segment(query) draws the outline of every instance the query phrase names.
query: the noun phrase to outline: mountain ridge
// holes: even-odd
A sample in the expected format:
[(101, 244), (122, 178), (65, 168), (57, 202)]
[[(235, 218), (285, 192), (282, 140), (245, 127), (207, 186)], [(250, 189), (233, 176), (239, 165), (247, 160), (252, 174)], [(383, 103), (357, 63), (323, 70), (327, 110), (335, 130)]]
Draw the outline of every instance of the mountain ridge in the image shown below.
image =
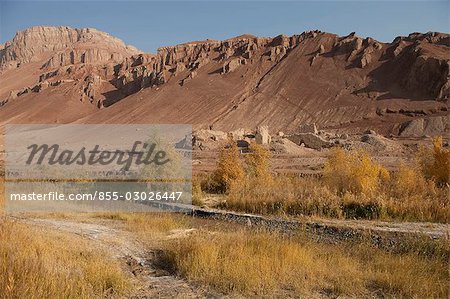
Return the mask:
[[(259, 37), (247, 34), (221, 41), (209, 40), (191, 42), (159, 48), (155, 54), (141, 52), (93, 29), (70, 29), (76, 31), (77, 36), (65, 35), (71, 43), (64, 38), (60, 45), (47, 47), (45, 59), (31, 61), (19, 55), (19, 64), (0, 73), (0, 80), (6, 82), (26, 68), (32, 69), (36, 80), (19, 90), (10, 87), (0, 88), (0, 116), (4, 124), (12, 120), (30, 122), (141, 122), (188, 122), (199, 128), (216, 128), (225, 130), (267, 124), (275, 130), (294, 131), (301, 123), (313, 122), (322, 127), (349, 129), (356, 126), (358, 130), (375, 125), (383, 132), (398, 134), (403, 123), (417, 118), (440, 117), (447, 114), (450, 91), (449, 63), (450, 59), (449, 34), (432, 32), (416, 33), (396, 38), (390, 43), (383, 43), (370, 38), (362, 38), (353, 33), (343, 37), (315, 30), (292, 36), (280, 35), (273, 38)], [(58, 96), (64, 90), (65, 99), (58, 102), (61, 107), (67, 105), (79, 111), (44, 116), (48, 101), (37, 107), (41, 112), (30, 116), (26, 111), (29, 105), (28, 97), (42, 101), (41, 97), (48, 92)], [(3, 50), (0, 61), (5, 61), (5, 49), (13, 47), (8, 42)], [(17, 46), (18, 53), (29, 53)], [(12, 55), (7, 55), (10, 64)], [(40, 52), (32, 47), (33, 53)]]

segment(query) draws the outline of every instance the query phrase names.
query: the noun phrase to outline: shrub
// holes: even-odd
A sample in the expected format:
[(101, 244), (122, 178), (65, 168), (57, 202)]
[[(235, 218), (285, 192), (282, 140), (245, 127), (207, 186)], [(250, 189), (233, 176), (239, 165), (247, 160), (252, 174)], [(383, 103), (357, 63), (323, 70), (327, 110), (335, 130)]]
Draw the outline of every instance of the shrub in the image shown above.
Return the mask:
[(358, 200), (344, 200), (342, 208), (346, 219), (369, 219), (371, 220), (380, 218), (382, 211), (383, 207), (381, 202), (377, 201), (369, 201), (365, 202), (357, 199)]
[(423, 172), (426, 177), (433, 180), (440, 186), (446, 185), (450, 184), (450, 149), (443, 149), (443, 144), (442, 137), (437, 137), (433, 139), (433, 148), (431, 149), (422, 147), (419, 153), (418, 158), (421, 168)]
[(410, 196), (414, 194), (422, 194), (427, 191), (429, 185), (420, 171), (417, 167), (413, 166), (408, 166), (401, 162), (397, 172), (393, 175), (392, 184), (393, 189), (392, 193), (398, 198), (406, 197)]
[(194, 178), (192, 184), (192, 205), (199, 206), (203, 206), (204, 204), (203, 199), (202, 201), (203, 194), (201, 186), (201, 182), (198, 178)]
[(389, 172), (382, 166), (378, 163), (372, 160), (370, 156), (366, 153), (361, 151), (357, 151), (347, 152), (340, 148), (338, 149), (333, 149), (328, 159), (325, 163), (323, 174), (325, 181), (328, 185), (328, 186), (342, 194), (348, 192), (355, 193), (373, 194), (380, 189), (380, 183), (389, 179)]
[(237, 145), (233, 142), (229, 142), (229, 145), (221, 151), (216, 169), (212, 176), (211, 188), (217, 191), (223, 193), (227, 192), (230, 188), (233, 183), (244, 178), (244, 169), (240, 157), (239, 151)]
[(271, 184), (263, 183), (257, 179), (248, 178), (239, 184), (235, 184), (227, 195), (226, 200), (219, 205), (220, 207), (239, 211), (260, 214), (299, 215), (310, 215), (340, 218), (342, 215), (340, 207), (341, 200), (337, 195), (332, 193), (324, 184), (317, 179), (313, 178), (300, 178), (296, 176), (284, 175), (274, 176)]
[(252, 142), (249, 147), (250, 151), (245, 160), (247, 165), (247, 172), (248, 176), (257, 178), (260, 182), (268, 183), (272, 182), (272, 175), (269, 168), (269, 159), (270, 155), (268, 151), (264, 147), (260, 145), (255, 142)]

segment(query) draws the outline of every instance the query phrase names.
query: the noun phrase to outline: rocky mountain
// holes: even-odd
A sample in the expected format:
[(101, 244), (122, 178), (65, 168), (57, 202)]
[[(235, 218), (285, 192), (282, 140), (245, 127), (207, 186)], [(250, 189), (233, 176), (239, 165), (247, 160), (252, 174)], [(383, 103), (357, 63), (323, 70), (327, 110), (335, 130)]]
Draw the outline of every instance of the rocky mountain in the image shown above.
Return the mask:
[(131, 46), (127, 46), (120, 40), (105, 33), (92, 28), (76, 29), (68, 27), (49, 27), (40, 26), (33, 27), (17, 33), (11, 42), (7, 42), (0, 50), (0, 69), (6, 69), (18, 67), (22, 64), (35, 61), (46, 60), (42, 68), (51, 68), (79, 63), (101, 63), (111, 61), (116, 62), (120, 62), (127, 56), (139, 53), (139, 50)]
[[(20, 32), (0, 50), (0, 123), (23, 122), (63, 123), (68, 122), (93, 123), (193, 123), (194, 127), (230, 130), (267, 125), (273, 131), (295, 132), (303, 123), (315, 123), (321, 128), (349, 131), (361, 131), (371, 127), (386, 134), (407, 134), (413, 130), (415, 135), (445, 133), (449, 131), (448, 114), (450, 94), (450, 35), (443, 33), (413, 33), (406, 37), (397, 37), (392, 43), (383, 43), (370, 38), (362, 38), (353, 33), (343, 37), (318, 31), (309, 31), (298, 35), (267, 38), (244, 35), (222, 41), (206, 40), (159, 48), (156, 54), (141, 53), (136, 49), (109, 35), (93, 29), (74, 29), (67, 27), (34, 27)], [(408, 128), (408, 122), (423, 120), (423, 133)]]

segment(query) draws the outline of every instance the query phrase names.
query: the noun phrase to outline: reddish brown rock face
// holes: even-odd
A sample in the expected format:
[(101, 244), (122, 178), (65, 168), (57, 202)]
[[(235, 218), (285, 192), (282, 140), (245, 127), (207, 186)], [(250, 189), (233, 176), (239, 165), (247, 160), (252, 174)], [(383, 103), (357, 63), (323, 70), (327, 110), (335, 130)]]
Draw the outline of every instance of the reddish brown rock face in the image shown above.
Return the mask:
[(18, 32), (12, 41), (5, 44), (0, 57), (0, 69), (10, 68), (25, 63), (43, 60), (50, 55), (52, 55), (50, 59), (45, 63), (45, 67), (55, 67), (78, 63), (92, 63), (112, 61), (119, 62), (125, 57), (140, 52), (136, 48), (126, 45), (120, 40), (105, 33), (92, 28), (76, 29), (68, 27), (53, 27), (37, 26)]
[[(146, 54), (105, 33), (92, 29), (74, 29), (66, 27), (34, 27), (18, 33), (14, 39), (0, 48), (0, 118), (2, 124), (11, 122), (92, 122), (130, 123), (134, 122), (191, 123), (197, 128), (213, 127), (222, 131), (265, 124), (273, 130), (289, 133), (305, 123), (315, 123), (322, 128), (332, 128), (351, 131), (373, 127), (379, 132), (398, 133), (403, 124), (416, 119), (446, 116), (450, 94), (449, 62), (450, 58), (450, 35), (442, 33), (411, 34), (407, 37), (399, 37), (389, 44), (379, 42), (369, 38), (363, 39), (353, 33), (344, 37), (318, 31), (311, 31), (292, 36), (280, 35), (274, 38), (263, 38), (245, 35), (222, 41), (207, 40), (159, 48), (157, 54)], [(433, 126), (433, 132), (441, 128), (448, 130), (446, 126)]]

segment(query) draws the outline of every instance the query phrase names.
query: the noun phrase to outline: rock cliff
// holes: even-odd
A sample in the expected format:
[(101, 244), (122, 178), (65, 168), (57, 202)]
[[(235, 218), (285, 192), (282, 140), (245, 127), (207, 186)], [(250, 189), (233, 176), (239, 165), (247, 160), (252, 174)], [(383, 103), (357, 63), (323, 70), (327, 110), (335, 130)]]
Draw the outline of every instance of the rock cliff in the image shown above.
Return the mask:
[(56, 27), (36, 26), (17, 32), (12, 41), (6, 43), (3, 48), (0, 48), (0, 69), (13, 68), (25, 63), (36, 61), (40, 61), (46, 54), (51, 56), (47, 62), (45, 62), (44, 67), (54, 67), (77, 63), (97, 63), (110, 61), (121, 62), (125, 56), (139, 53), (139, 50), (131, 46), (125, 45), (121, 40), (110, 35), (92, 28), (76, 29), (68, 27)]
[[(159, 48), (156, 54), (143, 53), (116, 38), (94, 29), (75, 29), (67, 27), (33, 27), (17, 33), (13, 40), (0, 47), (0, 117), (6, 122), (10, 119), (62, 122), (66, 119), (74, 120), (81, 115), (80, 122), (180, 122), (191, 123), (200, 128), (226, 130), (267, 125), (275, 131), (293, 132), (304, 123), (316, 123), (324, 128), (347, 128), (351, 130), (363, 130), (375, 124), (380, 132), (409, 134), (417, 126), (414, 122), (408, 130), (408, 122), (426, 118), (441, 117), (447, 112), (450, 94), (450, 35), (442, 33), (414, 33), (387, 43), (360, 37), (353, 32), (343, 37), (315, 30), (292, 36), (258, 37), (247, 34), (221, 41), (206, 40)], [(60, 118), (64, 112), (53, 106), (47, 116), (36, 117), (36, 113), (27, 113), (29, 98), (38, 99), (33, 102), (40, 109), (47, 106), (46, 97), (60, 95), (76, 113), (67, 118)], [(448, 130), (448, 126), (434, 126), (431, 131), (424, 122), (425, 134), (439, 129)]]

